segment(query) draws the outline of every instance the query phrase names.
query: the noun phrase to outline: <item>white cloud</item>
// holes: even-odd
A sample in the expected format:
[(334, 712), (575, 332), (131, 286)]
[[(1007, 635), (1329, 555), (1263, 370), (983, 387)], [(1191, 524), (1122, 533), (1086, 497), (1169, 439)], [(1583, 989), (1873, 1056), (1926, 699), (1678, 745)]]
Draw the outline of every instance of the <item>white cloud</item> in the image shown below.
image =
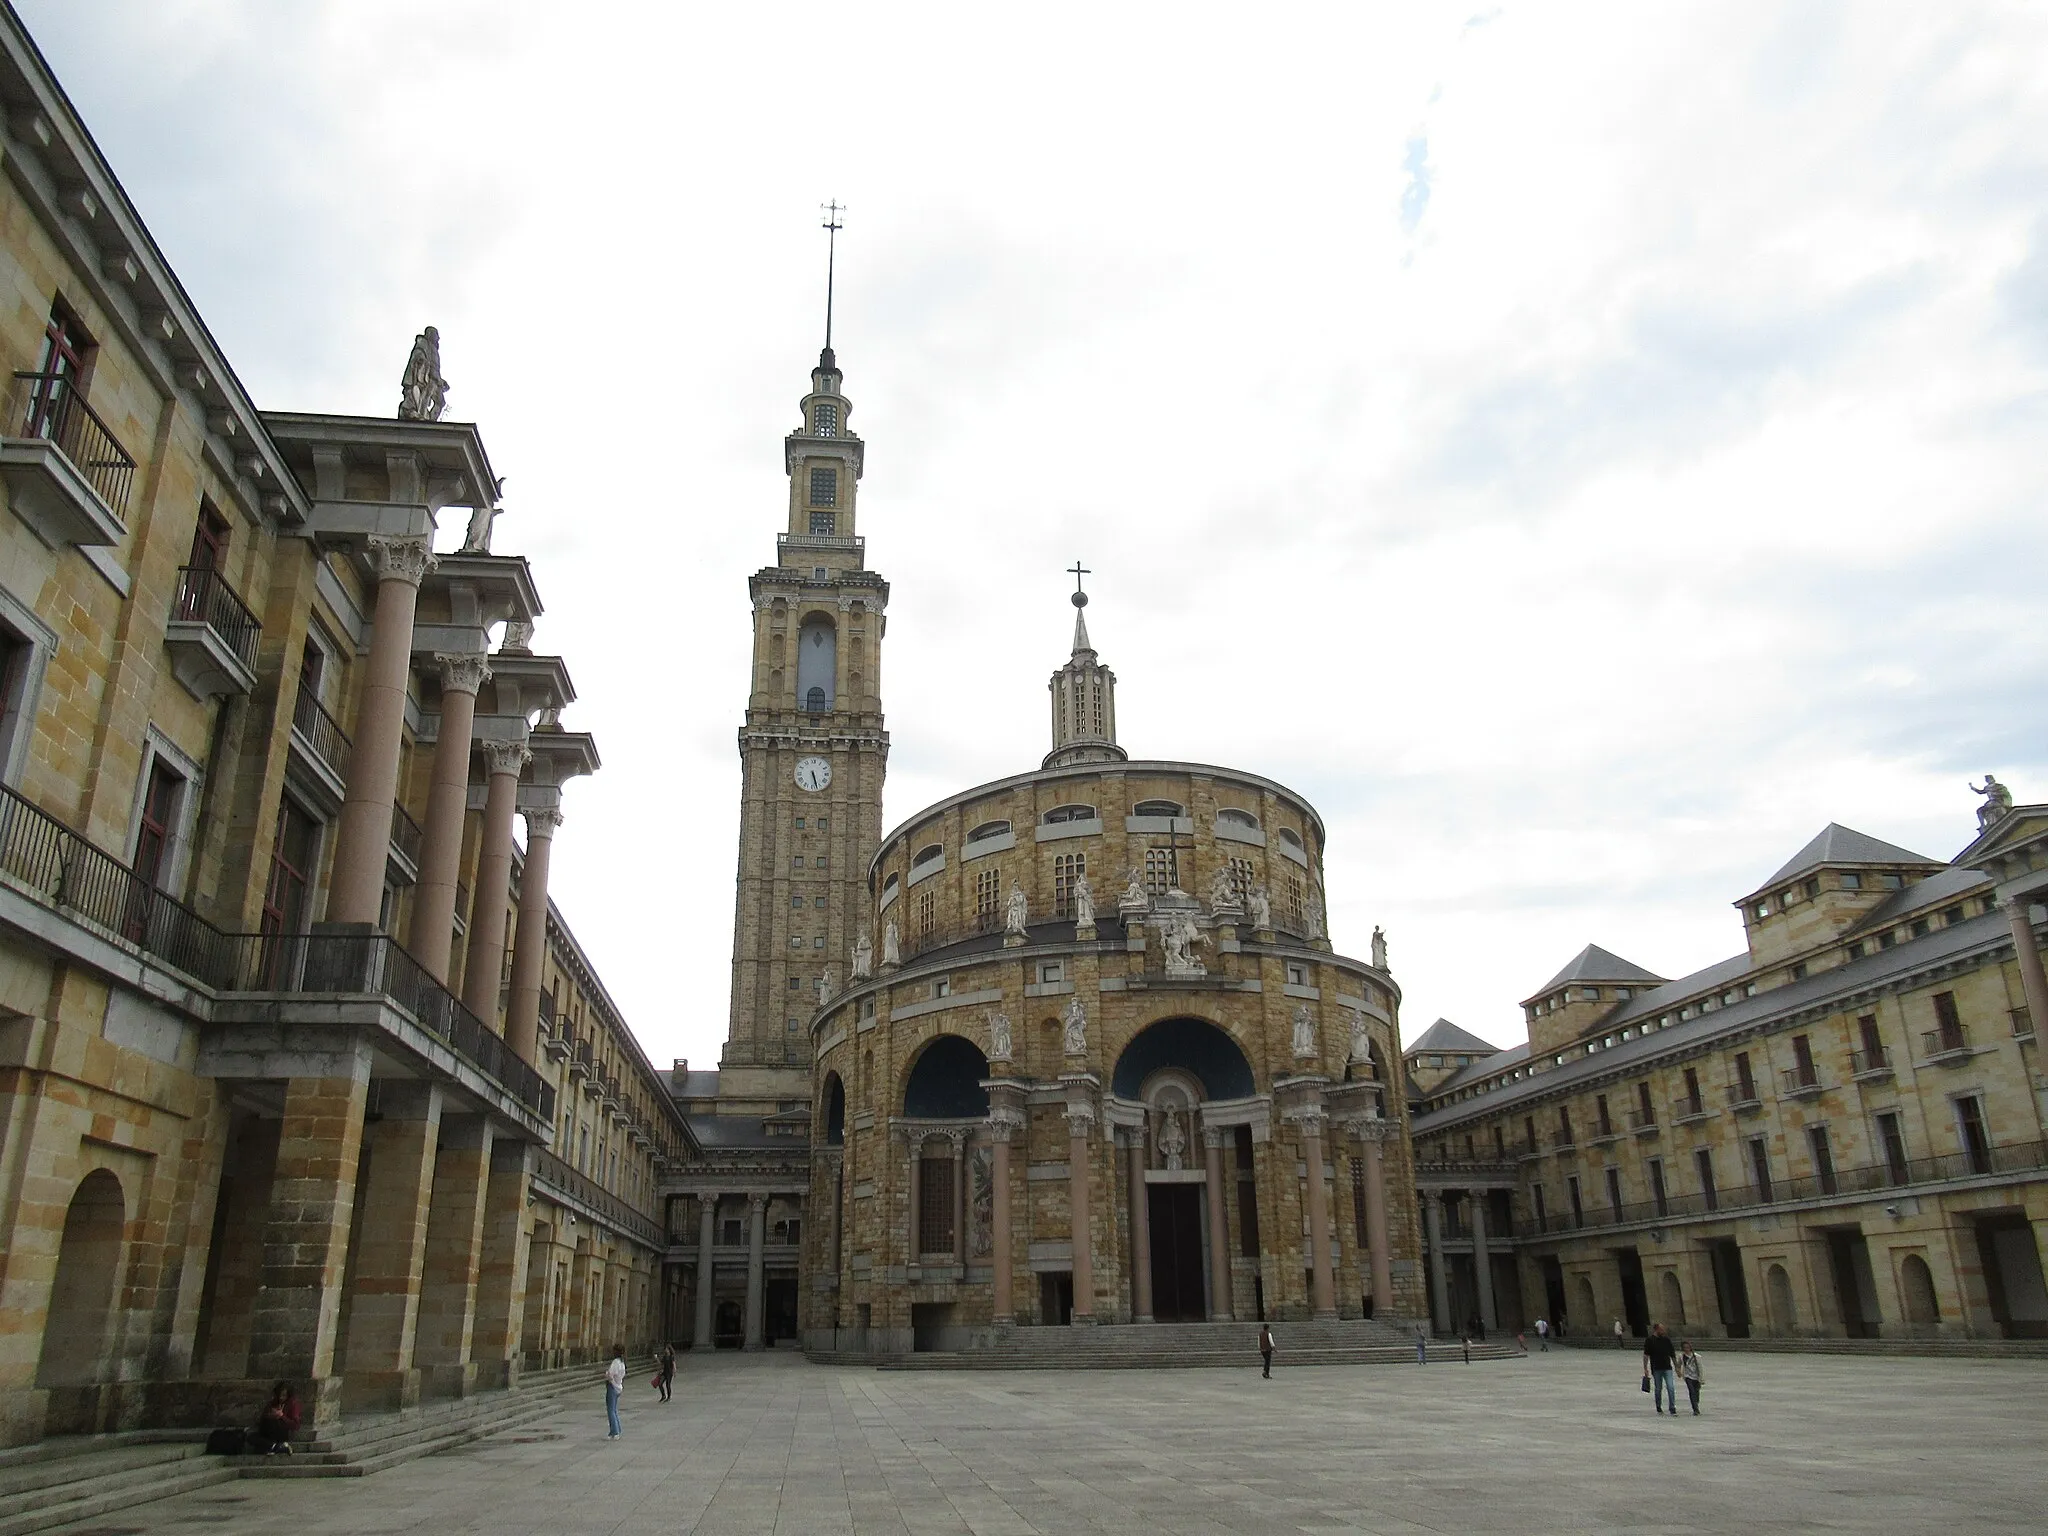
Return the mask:
[(1740, 946), (1731, 903), (1830, 818), (1944, 856), (1972, 829), (1963, 775), (1990, 766), (2026, 794), (2047, 795), (2038, 450), (2048, 390), (2042, 235), (2048, 17), (2008, 7), (1181, 8), (1170, 26), (1138, 8), (842, 9), (335, 3), (24, 3), (20, 8), (250, 386), (267, 405), (387, 412), (413, 331), (440, 325), (456, 414), (478, 419), (510, 494), (499, 547), (532, 553), (549, 611), (537, 639), (567, 655), (607, 767), (570, 793), (556, 892), (652, 1054), (714, 1058), (725, 1027), (749, 571), (770, 560), (785, 501), (779, 452), (818, 341), (821, 264), (812, 205), (847, 201), (837, 342), (869, 453), (861, 531), (894, 588), (882, 675), (894, 743), (888, 814), (1038, 761), (1074, 555), (1097, 570), (1090, 628), (1119, 677), (1123, 739), (1136, 753), (1226, 761), (1294, 784), (1325, 810), (1336, 937), (1353, 951), (1385, 923), (1412, 1030), (1440, 1014), (1503, 1041), (1519, 1033), (1518, 1001), (1589, 940), (1674, 975)]

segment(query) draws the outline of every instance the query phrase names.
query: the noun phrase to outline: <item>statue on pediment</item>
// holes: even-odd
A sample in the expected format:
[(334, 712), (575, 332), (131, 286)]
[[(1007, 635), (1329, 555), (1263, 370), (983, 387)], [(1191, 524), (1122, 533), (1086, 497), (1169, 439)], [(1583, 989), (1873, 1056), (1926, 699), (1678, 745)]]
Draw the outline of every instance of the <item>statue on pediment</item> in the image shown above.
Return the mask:
[(402, 393), (398, 419), (430, 422), (440, 420), (445, 408), (448, 385), (441, 373), (438, 329), (429, 325), (415, 340), (402, 380)]
[(1972, 792), (1984, 797), (1984, 803), (1979, 806), (1977, 814), (1980, 831), (1987, 829), (2013, 810), (2013, 799), (2010, 790), (1987, 771), (1983, 786), (1968, 784)]

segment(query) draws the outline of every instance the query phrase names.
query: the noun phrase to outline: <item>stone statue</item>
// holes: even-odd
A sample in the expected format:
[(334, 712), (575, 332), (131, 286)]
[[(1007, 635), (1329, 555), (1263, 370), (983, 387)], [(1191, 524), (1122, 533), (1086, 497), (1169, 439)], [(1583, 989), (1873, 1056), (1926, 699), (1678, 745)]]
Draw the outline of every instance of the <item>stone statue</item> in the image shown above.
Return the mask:
[(1372, 963), (1375, 968), (1383, 971), (1387, 970), (1387, 942), (1382, 928), (1376, 924), (1371, 938), (1371, 953)]
[(990, 1043), (989, 1056), (992, 1061), (1007, 1061), (1011, 1058), (1013, 1046), (1011, 1024), (1006, 1014), (1000, 1010), (990, 1009), (986, 1015)]
[(871, 939), (866, 932), (862, 932), (857, 938), (852, 948), (851, 957), (851, 978), (856, 981), (869, 979), (872, 975), (873, 965), (873, 947)]
[(1028, 900), (1020, 885), (1013, 885), (1007, 902), (1006, 919), (1006, 933), (1021, 936), (1026, 934), (1028, 919)]
[(1137, 866), (1133, 866), (1130, 871), (1127, 885), (1120, 900), (1120, 906), (1126, 908), (1144, 908), (1149, 906), (1149, 897), (1144, 884), (1142, 873)]
[(2001, 783), (1987, 771), (1984, 786), (1967, 785), (1973, 792), (1984, 797), (1984, 802), (1977, 811), (1980, 830), (1986, 830), (2013, 809), (2013, 800), (2009, 788)]
[(398, 415), (400, 420), (439, 421), (445, 408), (448, 384), (441, 375), (438, 330), (429, 325), (416, 339), (402, 378), (402, 392)]
[(885, 924), (883, 938), (881, 964), (885, 966), (896, 966), (901, 964), (899, 935), (896, 922), (892, 919)]
[(1358, 1009), (1346, 1007), (1344, 1011), (1350, 1034), (1350, 1061), (1369, 1063), (1371, 1059), (1369, 1034), (1366, 1016)]
[(818, 1003), (822, 1008), (837, 991), (834, 968), (828, 965), (818, 979), (817, 984)]
[(501, 509), (485, 505), (472, 509), (464, 539), (459, 553), (470, 554), (489, 553), (493, 524)]
[(1162, 1116), (1158, 1141), (1164, 1167), (1171, 1172), (1183, 1169), (1188, 1140), (1182, 1127), (1180, 1114), (1177, 1110), (1167, 1109)]
[(515, 620), (506, 623), (499, 645), (500, 652), (523, 654), (529, 653), (534, 629), (532, 622)]
[(1307, 936), (1311, 941), (1326, 939), (1326, 909), (1320, 893), (1311, 892), (1308, 900), (1306, 916)]
[(1311, 1059), (1317, 1055), (1316, 1023), (1312, 1010), (1305, 1003), (1297, 1005), (1293, 1015), (1293, 1053), (1297, 1059)]
[(1226, 864), (1218, 867), (1212, 876), (1210, 892), (1210, 905), (1213, 913), (1242, 910), (1242, 903), (1238, 890), (1235, 872)]
[(541, 710), (534, 729), (557, 731), (561, 730), (561, 706), (549, 706)]
[(1160, 926), (1165, 971), (1168, 976), (1206, 976), (1206, 968), (1192, 953), (1207, 941), (1197, 926), (1193, 913), (1182, 910), (1167, 912)]
[(1087, 1050), (1086, 1033), (1087, 1018), (1085, 1006), (1077, 995), (1069, 999), (1063, 1014), (1064, 1036), (1063, 1042), (1065, 1054), (1071, 1056), (1084, 1056)]
[(1072, 906), (1076, 924), (1081, 927), (1091, 927), (1095, 921), (1094, 900), (1091, 886), (1084, 875), (1076, 876), (1071, 893)]
[(1251, 922), (1255, 930), (1271, 930), (1272, 924), (1270, 897), (1266, 887), (1261, 884), (1252, 888), (1248, 898), (1248, 909)]

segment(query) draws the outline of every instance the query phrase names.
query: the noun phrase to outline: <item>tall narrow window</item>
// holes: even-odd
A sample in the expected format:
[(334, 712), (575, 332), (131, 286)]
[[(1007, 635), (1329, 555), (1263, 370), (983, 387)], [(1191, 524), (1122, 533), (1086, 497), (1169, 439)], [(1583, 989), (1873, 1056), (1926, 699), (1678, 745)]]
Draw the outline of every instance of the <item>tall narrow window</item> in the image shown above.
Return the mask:
[(976, 922), (978, 931), (985, 933), (994, 931), (1002, 925), (1001, 898), (1001, 871), (996, 868), (984, 868), (976, 873)]
[(839, 409), (836, 402), (821, 400), (814, 404), (813, 411), (814, 435), (827, 438), (838, 436), (839, 422)]
[(1558, 1144), (1561, 1148), (1576, 1145), (1569, 1106), (1561, 1106), (1559, 1110), (1559, 1128)]
[(1144, 853), (1144, 867), (1145, 885), (1148, 892), (1155, 896), (1162, 896), (1177, 885), (1176, 871), (1177, 861), (1174, 849), (1168, 848), (1147, 848)]
[(1567, 1186), (1574, 1228), (1583, 1227), (1584, 1219), (1580, 1180), (1578, 1175), (1570, 1175), (1567, 1180)]
[(1795, 1057), (1794, 1076), (1794, 1085), (1799, 1088), (1817, 1086), (1817, 1073), (1809, 1038), (1805, 1035), (1797, 1035), (1791, 1039)]
[(290, 936), (303, 931), (306, 915), (306, 897), (318, 844), (320, 825), (288, 798), (282, 802), (276, 828), (261, 917), (261, 932), (267, 937)]
[(1718, 1192), (1710, 1149), (1703, 1147), (1695, 1150), (1695, 1161), (1704, 1209), (1710, 1212), (1718, 1210)]
[(1964, 1030), (1954, 995), (1951, 991), (1934, 994), (1932, 1001), (1938, 1027), (1936, 1045), (1938, 1049), (1944, 1051), (1961, 1049), (1964, 1044)]
[(1857, 1022), (1861, 1047), (1861, 1058), (1858, 1064), (1860, 1070), (1873, 1070), (1885, 1067), (1887, 1062), (1881, 1034), (1876, 1016), (1871, 1013), (1859, 1017)]
[(836, 532), (836, 513), (831, 511), (820, 511), (814, 510), (809, 513), (809, 532), (814, 536), (833, 536)]
[(1547, 1218), (1544, 1188), (1539, 1184), (1531, 1187), (1536, 1227), (1539, 1233), (1547, 1230)]
[(1610, 1136), (1613, 1131), (1607, 1094), (1598, 1094), (1596, 1098), (1596, 1115), (1599, 1136)]
[(1073, 899), (1076, 882), (1085, 876), (1086, 856), (1082, 852), (1056, 855), (1053, 861), (1055, 915), (1062, 919), (1073, 917)]
[(928, 888), (918, 894), (915, 909), (917, 937), (921, 940), (928, 940), (934, 931), (935, 921), (935, 906), (933, 892)]
[(1656, 1115), (1650, 1085), (1646, 1080), (1636, 1084), (1637, 1100), (1638, 1129), (1647, 1128), (1656, 1125)]
[(1734, 1060), (1737, 1075), (1738, 1099), (1743, 1102), (1754, 1102), (1758, 1097), (1753, 1068), (1749, 1053), (1745, 1051), (1736, 1053)]
[(176, 819), (185, 782), (160, 756), (152, 761), (142, 808), (133, 867), (139, 878), (149, 887), (160, 887), (169, 873), (169, 856), (176, 833)]
[(1966, 1166), (1971, 1174), (1981, 1175), (1991, 1172), (1991, 1145), (1981, 1096), (1971, 1095), (1955, 1099), (1958, 1131)]
[(1684, 1071), (1685, 1094), (1683, 1102), (1685, 1111), (1688, 1115), (1699, 1115), (1703, 1109), (1700, 1084), (1696, 1067), (1686, 1067)]
[(924, 1159), (920, 1171), (919, 1254), (950, 1254), (954, 1246), (954, 1162), (950, 1159)]
[(1754, 1137), (1747, 1142), (1747, 1148), (1755, 1191), (1760, 1202), (1771, 1203), (1773, 1192), (1767, 1140), (1762, 1137)]
[(1618, 1169), (1610, 1167), (1605, 1170), (1605, 1185), (1611, 1212), (1617, 1222), (1621, 1221), (1623, 1216), (1623, 1207), (1621, 1177)]
[(81, 324), (60, 301), (51, 308), (37, 371), (39, 376), (33, 385), (25, 431), (28, 436), (56, 439), (62, 435), (65, 407), (73, 392), (82, 392), (93, 343)]
[(217, 572), (224, 568), (230, 529), (226, 520), (211, 506), (202, 502), (195, 528), (193, 542), (188, 562), (193, 567)]
[(1823, 1123), (1807, 1126), (1807, 1134), (1818, 1192), (1824, 1195), (1837, 1194), (1837, 1183), (1828, 1128)]
[(813, 467), (809, 476), (809, 504), (816, 507), (831, 507), (836, 505), (838, 479), (836, 467)]
[(1654, 1211), (1660, 1218), (1669, 1215), (1668, 1193), (1665, 1178), (1664, 1165), (1661, 1159), (1652, 1159), (1646, 1164)]
[(1365, 1167), (1362, 1158), (1354, 1157), (1350, 1160), (1351, 1189), (1356, 1245), (1361, 1253), (1368, 1247), (1368, 1227), (1366, 1206)]

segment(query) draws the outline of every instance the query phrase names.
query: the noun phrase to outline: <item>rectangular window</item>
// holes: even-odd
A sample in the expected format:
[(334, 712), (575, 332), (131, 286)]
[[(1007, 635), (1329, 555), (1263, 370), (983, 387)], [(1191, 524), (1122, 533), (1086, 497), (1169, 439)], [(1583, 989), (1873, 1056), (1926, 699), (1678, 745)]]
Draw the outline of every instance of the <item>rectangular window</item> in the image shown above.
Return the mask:
[(818, 896), (813, 899), (813, 908), (817, 910), (824, 910), (827, 906), (827, 898), (824, 896)]
[(1524, 1155), (1533, 1157), (1538, 1151), (1538, 1139), (1534, 1119), (1530, 1116), (1525, 1116), (1524, 1123), (1525, 1143), (1522, 1150)]
[(915, 903), (915, 933), (918, 940), (928, 940), (934, 931), (935, 921), (935, 905), (933, 892), (927, 889), (920, 892)]
[(839, 410), (837, 403), (830, 401), (817, 401), (813, 409), (814, 434), (819, 437), (833, 438), (838, 434)]
[(1493, 1143), (1495, 1159), (1504, 1161), (1506, 1157), (1505, 1135), (1503, 1126), (1496, 1124), (1492, 1128)]
[(921, 1175), (918, 1250), (920, 1254), (950, 1254), (954, 1246), (954, 1162), (950, 1159), (924, 1159), (919, 1170)]
[(1911, 1180), (1901, 1114), (1887, 1111), (1874, 1117), (1889, 1179), (1893, 1185), (1903, 1185)]
[(1539, 1232), (1546, 1230), (1547, 1218), (1544, 1188), (1540, 1184), (1532, 1187), (1533, 1206), (1536, 1225)]
[(1567, 1180), (1567, 1186), (1574, 1228), (1583, 1227), (1584, 1219), (1580, 1181), (1577, 1175), (1570, 1175)]
[[(787, 978), (787, 986), (789, 991), (796, 991), (801, 989), (803, 983), (800, 977), (792, 975)], [(800, 939), (792, 942), (800, 944)]]
[(792, 858), (792, 869), (801, 870), (805, 868), (805, 860), (803, 856), (799, 855)]
[(836, 467), (813, 467), (809, 474), (809, 504), (815, 507), (831, 507), (836, 505), (838, 479)]
[(1085, 853), (1068, 853), (1055, 856), (1053, 863), (1055, 917), (1066, 920), (1073, 917), (1073, 898), (1076, 882), (1085, 877), (1086, 868)]
[(950, 995), (950, 979), (941, 977), (934, 980), (932, 984), (932, 996), (935, 1000), (944, 998)]
[(306, 895), (318, 846), (320, 826), (288, 797), (282, 802), (275, 831), (260, 925), (262, 934), (271, 938), (302, 933), (307, 915)]
[(794, 909), (801, 909), (804, 904), (804, 898), (800, 895), (793, 895), (790, 900), (791, 907)]
[(1684, 1107), (1687, 1114), (1696, 1115), (1702, 1112), (1703, 1106), (1701, 1095), (1701, 1088), (1696, 1068), (1688, 1067), (1684, 1069), (1685, 1094)]
[(1605, 1185), (1611, 1211), (1616, 1222), (1622, 1220), (1623, 1207), (1621, 1179), (1618, 1169), (1610, 1167), (1605, 1170)]
[(1144, 852), (1144, 878), (1146, 891), (1155, 897), (1163, 896), (1178, 884), (1176, 874), (1177, 864), (1176, 851), (1170, 848), (1147, 848)]
[(1558, 1145), (1562, 1147), (1575, 1146), (1575, 1140), (1569, 1107), (1559, 1107), (1559, 1134)]
[(815, 536), (833, 536), (836, 532), (836, 513), (829, 511), (812, 511), (809, 515), (809, 532)]
[(796, 1017), (791, 1017), (786, 1020), (786, 1033), (794, 1035), (800, 1031), (800, 1022)]
[(159, 756), (152, 761), (141, 813), (133, 867), (138, 877), (149, 887), (160, 888), (170, 873), (170, 857), (185, 780)]
[(1299, 876), (1289, 875), (1285, 878), (1284, 909), (1290, 927), (1299, 930), (1304, 926), (1306, 907), (1306, 894), (1303, 881)]
[(1662, 1159), (1652, 1159), (1646, 1164), (1654, 1211), (1660, 1217), (1667, 1216), (1669, 1212), (1668, 1195)]
[(806, 819), (802, 816), (797, 816), (794, 821), (795, 828), (800, 830), (805, 828), (806, 824)]
[(1746, 1143), (1752, 1174), (1753, 1184), (1760, 1202), (1769, 1203), (1773, 1198), (1767, 1139), (1755, 1136)]
[(977, 931), (985, 933), (997, 930), (1002, 924), (1001, 899), (1001, 874), (999, 869), (991, 867), (979, 870), (976, 875), (975, 908)]
[(1607, 1094), (1596, 1095), (1596, 1116), (1600, 1136), (1612, 1135), (1613, 1131)]
[(230, 530), (229, 524), (211, 505), (201, 502), (188, 563), (191, 567), (211, 571), (225, 570), (225, 559)]
[(1861, 1047), (1860, 1070), (1872, 1070), (1886, 1065), (1886, 1058), (1877, 1018), (1873, 1013), (1859, 1016), (1857, 1023)]
[(1935, 1046), (1942, 1051), (1960, 1049), (1964, 1043), (1963, 1026), (1953, 992), (1943, 992), (1933, 995), (1932, 1002), (1938, 1028)]
[(1038, 969), (1038, 979), (1041, 984), (1056, 984), (1063, 980), (1063, 962), (1059, 961), (1040, 962)]
[(1967, 1169), (1971, 1174), (1982, 1175), (1992, 1171), (1990, 1152), (1991, 1146), (1981, 1096), (1971, 1095), (1955, 1099), (1958, 1133)]
[(1828, 1196), (1837, 1193), (1837, 1183), (1828, 1128), (1824, 1125), (1817, 1124), (1806, 1127), (1818, 1192)]

